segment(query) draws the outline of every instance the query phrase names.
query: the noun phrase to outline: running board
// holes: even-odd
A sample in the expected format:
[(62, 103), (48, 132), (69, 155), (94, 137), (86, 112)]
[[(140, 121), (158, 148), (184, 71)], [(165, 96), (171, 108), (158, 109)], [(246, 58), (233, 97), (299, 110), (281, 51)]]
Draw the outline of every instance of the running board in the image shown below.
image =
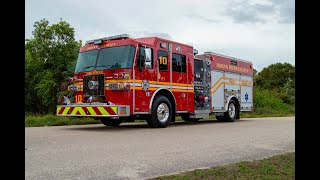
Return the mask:
[(208, 118), (210, 113), (210, 110), (196, 110), (194, 114), (190, 114), (190, 116), (188, 117), (193, 118)]

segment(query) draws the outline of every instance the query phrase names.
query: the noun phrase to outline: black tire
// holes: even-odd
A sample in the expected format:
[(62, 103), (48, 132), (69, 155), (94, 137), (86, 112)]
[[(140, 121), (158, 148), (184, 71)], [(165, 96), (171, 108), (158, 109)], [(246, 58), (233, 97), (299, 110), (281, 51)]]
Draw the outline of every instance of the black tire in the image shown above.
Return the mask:
[[(147, 118), (147, 122), (149, 126), (149, 127), (158, 128), (163, 128), (167, 127), (170, 123), (172, 119), (173, 113), (172, 106), (169, 100), (165, 96), (159, 95), (157, 96), (156, 96), (151, 109), (151, 115)], [(159, 106), (161, 105), (160, 109), (161, 108), (166, 108), (164, 105), (165, 103), (167, 107), (167, 112), (163, 109), (162, 114), (163, 116), (164, 114), (164, 119), (162, 120), (158, 118), (158, 113), (157, 111)], [(166, 112), (167, 114), (168, 112), (168, 116), (166, 119)]]
[(199, 121), (200, 118), (191, 118), (190, 119), (189, 114), (181, 114), (181, 118), (185, 121), (191, 122), (195, 122)]
[[(224, 118), (225, 116), (225, 121), (228, 122), (234, 122), (236, 119), (238, 112), (238, 108), (236, 102), (234, 100), (230, 100), (228, 106), (228, 110), (229, 111), (225, 112)], [(234, 115), (232, 116), (230, 116), (229, 109), (230, 106), (233, 106), (235, 108), (234, 111)]]
[(107, 126), (111, 126), (115, 127), (120, 125), (121, 124), (123, 120), (122, 118), (116, 119), (106, 118), (102, 118), (104, 119), (100, 119), (100, 120), (103, 124)]
[(222, 122), (226, 121), (225, 120), (225, 116), (216, 116), (217, 121)]

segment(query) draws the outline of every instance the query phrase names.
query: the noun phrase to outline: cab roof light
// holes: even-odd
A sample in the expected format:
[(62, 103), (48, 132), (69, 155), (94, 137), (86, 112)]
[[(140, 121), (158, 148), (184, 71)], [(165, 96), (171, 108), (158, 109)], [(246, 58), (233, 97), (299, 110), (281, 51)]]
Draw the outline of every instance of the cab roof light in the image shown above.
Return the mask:
[(193, 49), (193, 54), (196, 55), (198, 54), (198, 50), (197, 49)]
[(126, 39), (130, 38), (130, 35), (126, 34), (121, 34), (119, 35), (111, 36), (97, 39), (93, 39), (93, 40), (86, 41), (86, 44), (95, 43), (97, 40), (97, 43), (100, 39), (103, 43), (103, 41), (108, 40), (124, 39)]
[(94, 45), (99, 45), (103, 43), (103, 40), (101, 39), (97, 39), (99, 40), (94, 40)]

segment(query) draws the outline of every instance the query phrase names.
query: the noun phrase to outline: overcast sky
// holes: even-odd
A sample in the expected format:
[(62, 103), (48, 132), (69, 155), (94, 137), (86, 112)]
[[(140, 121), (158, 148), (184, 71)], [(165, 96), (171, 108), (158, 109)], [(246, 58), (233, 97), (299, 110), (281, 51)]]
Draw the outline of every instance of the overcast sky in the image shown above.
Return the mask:
[(295, 65), (295, 4), (294, 0), (186, 0), (160, 0), (156, 1), (146, 0), (117, 0), (113, 1), (99, 0), (26, 0), (25, 34), (26, 38), (32, 37), (33, 23), (43, 18), (49, 20), (50, 24), (58, 22), (60, 18), (70, 23), (75, 29), (76, 34), (75, 39), (84, 41), (101, 37), (120, 34), (129, 34), (135, 38), (146, 36), (158, 36), (191, 45), (201, 53), (206, 51), (210, 51), (231, 56), (242, 59), (252, 61), (255, 68), (259, 71), (273, 63), (280, 62), (287, 62)]

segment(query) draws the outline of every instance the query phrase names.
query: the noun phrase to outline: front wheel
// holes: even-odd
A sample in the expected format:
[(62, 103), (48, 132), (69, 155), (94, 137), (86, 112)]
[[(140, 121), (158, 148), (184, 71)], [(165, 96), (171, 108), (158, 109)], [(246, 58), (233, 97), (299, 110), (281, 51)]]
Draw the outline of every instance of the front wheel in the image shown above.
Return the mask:
[(170, 124), (173, 114), (172, 106), (169, 100), (164, 96), (160, 95), (155, 97), (155, 101), (153, 103), (151, 111), (151, 114), (147, 120), (147, 122), (150, 127), (159, 128), (164, 128), (168, 126)]

